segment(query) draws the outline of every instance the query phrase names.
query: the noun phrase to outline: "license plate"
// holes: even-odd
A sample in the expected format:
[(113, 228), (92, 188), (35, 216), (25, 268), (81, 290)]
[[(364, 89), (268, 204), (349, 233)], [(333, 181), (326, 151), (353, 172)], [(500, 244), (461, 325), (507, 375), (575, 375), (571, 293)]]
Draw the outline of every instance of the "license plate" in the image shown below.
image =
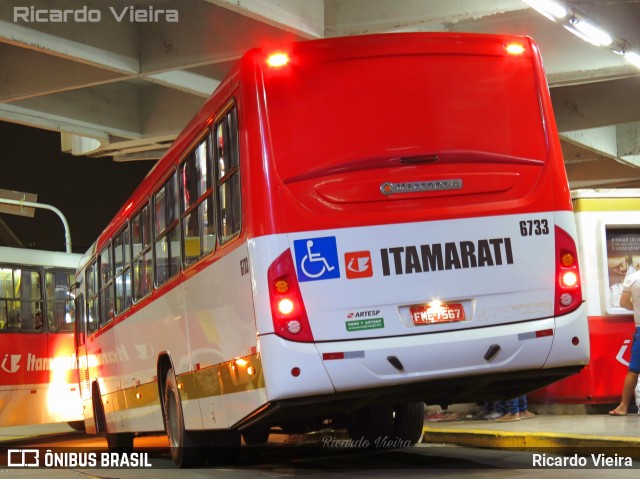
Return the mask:
[(451, 322), (464, 321), (465, 319), (465, 314), (463, 306), (461, 303), (440, 303), (435, 305), (431, 304), (411, 306), (410, 308), (410, 312), (412, 320), (415, 325), (431, 324)]

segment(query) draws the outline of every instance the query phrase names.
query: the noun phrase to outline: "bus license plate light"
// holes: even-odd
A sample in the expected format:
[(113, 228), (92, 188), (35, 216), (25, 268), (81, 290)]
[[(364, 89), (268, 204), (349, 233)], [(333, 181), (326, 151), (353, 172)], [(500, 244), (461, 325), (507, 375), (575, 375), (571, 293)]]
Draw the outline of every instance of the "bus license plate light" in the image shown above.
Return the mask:
[(465, 313), (463, 305), (460, 303), (442, 303), (438, 302), (438, 304), (428, 304), (411, 306), (410, 309), (411, 319), (415, 325), (434, 324), (439, 323), (465, 321)]

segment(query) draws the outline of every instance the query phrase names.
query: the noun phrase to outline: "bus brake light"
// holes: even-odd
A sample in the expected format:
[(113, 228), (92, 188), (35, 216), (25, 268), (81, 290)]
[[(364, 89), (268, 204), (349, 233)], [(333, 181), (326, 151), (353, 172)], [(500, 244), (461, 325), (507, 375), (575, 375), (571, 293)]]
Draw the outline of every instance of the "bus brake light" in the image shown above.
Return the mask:
[(300, 342), (313, 342), (313, 336), (296, 276), (295, 267), (290, 249), (286, 249), (270, 266), (267, 273), (269, 285), (269, 292), (274, 330), (277, 335), (289, 340)]
[(582, 294), (580, 282), (580, 278), (579, 265), (577, 259), (577, 250), (575, 242), (569, 234), (560, 228), (556, 226), (555, 230), (556, 256), (556, 275), (555, 300), (554, 313), (556, 316), (569, 313), (577, 308), (582, 302)]
[(292, 300), (288, 298), (284, 298), (279, 300), (278, 305), (278, 310), (280, 313), (284, 315), (288, 315), (295, 311), (294, 310), (294, 304)]
[(573, 271), (567, 271), (569, 272), (564, 272), (562, 276), (562, 286), (567, 287), (572, 287), (576, 285), (578, 281), (578, 279), (576, 275)]

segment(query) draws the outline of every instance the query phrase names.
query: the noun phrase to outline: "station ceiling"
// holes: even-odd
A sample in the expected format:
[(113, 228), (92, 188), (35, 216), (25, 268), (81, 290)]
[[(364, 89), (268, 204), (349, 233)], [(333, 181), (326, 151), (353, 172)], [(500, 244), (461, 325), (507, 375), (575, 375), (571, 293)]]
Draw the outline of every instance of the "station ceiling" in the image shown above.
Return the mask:
[[(111, 156), (116, 162), (158, 158), (244, 52), (252, 47), (297, 40), (394, 31), (444, 31), (525, 34), (535, 38), (543, 55), (571, 187), (640, 187), (640, 72), (612, 50), (624, 48), (640, 52), (640, 0), (563, 1), (568, 11), (602, 26), (615, 40), (611, 48), (597, 47), (583, 41), (518, 0), (129, 0), (84, 0), (3, 0), (0, 4), (0, 120), (60, 132), (62, 151), (89, 157)], [(52, 22), (51, 11), (73, 9), (75, 13), (64, 22)]]

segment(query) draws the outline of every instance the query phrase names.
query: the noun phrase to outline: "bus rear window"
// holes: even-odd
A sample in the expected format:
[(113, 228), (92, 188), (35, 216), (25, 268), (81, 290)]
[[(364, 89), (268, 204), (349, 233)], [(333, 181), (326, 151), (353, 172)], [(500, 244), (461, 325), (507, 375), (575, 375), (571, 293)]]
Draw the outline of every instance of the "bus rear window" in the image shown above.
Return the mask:
[(307, 64), (301, 62), (292, 67), (287, 75), (274, 75), (267, 78), (265, 85), (275, 160), (283, 177), (288, 178), (302, 174), (311, 167), (323, 169), (358, 160), (379, 159), (381, 154), (391, 157), (438, 153), (448, 151), (473, 151), (540, 160), (546, 160), (546, 143), (536, 82), (530, 57), (475, 55), (404, 55)]

